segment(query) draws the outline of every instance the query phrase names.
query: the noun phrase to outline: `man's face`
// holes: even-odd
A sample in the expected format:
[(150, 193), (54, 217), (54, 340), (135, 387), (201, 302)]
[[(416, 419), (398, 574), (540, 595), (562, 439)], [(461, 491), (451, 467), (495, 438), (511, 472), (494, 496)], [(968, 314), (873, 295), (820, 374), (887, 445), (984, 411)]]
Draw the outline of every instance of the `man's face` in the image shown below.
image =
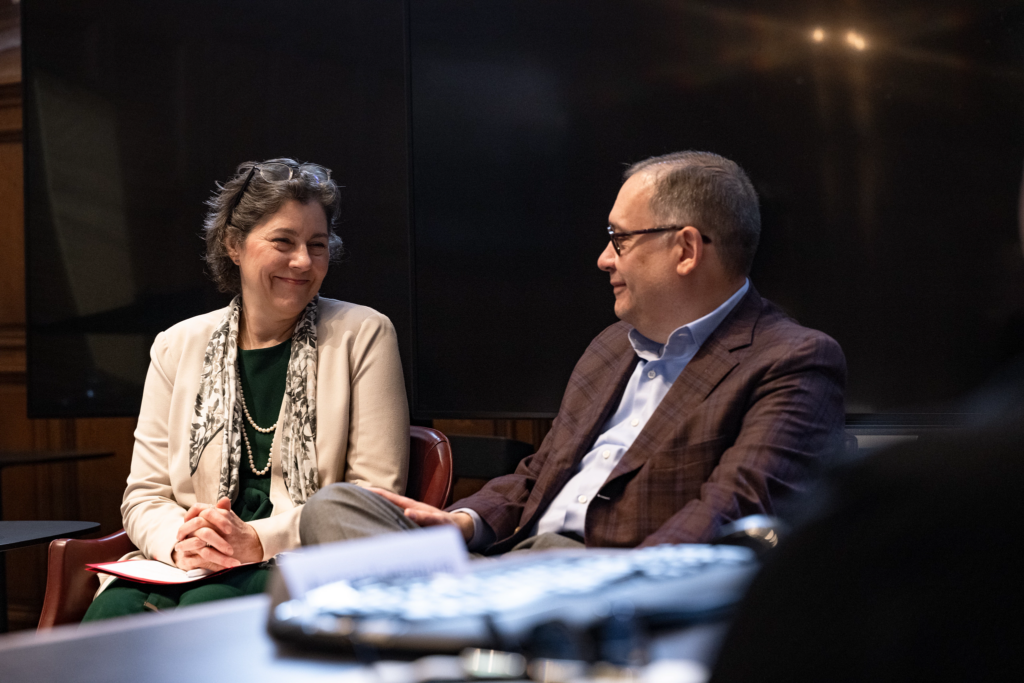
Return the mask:
[[(598, 267), (609, 273), (615, 299), (615, 314), (622, 320), (629, 323), (646, 336), (645, 330), (659, 329), (671, 309), (671, 298), (678, 296), (674, 286), (679, 281), (676, 272), (677, 258), (674, 254), (672, 238), (662, 232), (628, 237), (621, 241), (621, 255), (617, 255), (610, 241), (598, 259)], [(609, 216), (609, 225), (617, 232), (627, 232), (658, 227), (658, 223), (650, 208), (650, 200), (655, 188), (650, 175), (640, 173), (631, 177), (623, 184)], [(660, 343), (666, 340), (654, 339)]]

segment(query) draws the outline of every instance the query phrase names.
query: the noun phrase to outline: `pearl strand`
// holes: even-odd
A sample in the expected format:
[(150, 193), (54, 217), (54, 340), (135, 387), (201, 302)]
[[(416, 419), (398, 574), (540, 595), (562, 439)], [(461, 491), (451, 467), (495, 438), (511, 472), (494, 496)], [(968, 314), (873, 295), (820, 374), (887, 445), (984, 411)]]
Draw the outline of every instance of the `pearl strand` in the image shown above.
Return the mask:
[[(261, 470), (257, 470), (255, 466), (253, 452), (247, 433), (243, 426), (242, 434), (248, 454), (248, 458), (251, 470), (256, 476), (262, 476), (269, 472), (272, 462), (272, 453), (273, 443), (268, 453), (268, 460), (266, 466)], [(242, 405), (244, 414), (250, 425), (259, 432), (264, 433), (272, 433), (276, 428), (278, 423), (276, 421), (270, 428), (262, 428), (257, 425), (251, 416), (247, 408), (240, 380), (238, 386), (239, 395)]]
[(241, 387), (241, 382), (239, 382), (239, 394), (241, 398), (244, 414), (251, 426), (257, 431), (263, 433), (272, 433), (276, 428), (278, 423), (276, 422), (271, 426), (267, 428), (262, 428), (257, 425), (251, 416), (247, 408), (244, 397), (244, 393)]

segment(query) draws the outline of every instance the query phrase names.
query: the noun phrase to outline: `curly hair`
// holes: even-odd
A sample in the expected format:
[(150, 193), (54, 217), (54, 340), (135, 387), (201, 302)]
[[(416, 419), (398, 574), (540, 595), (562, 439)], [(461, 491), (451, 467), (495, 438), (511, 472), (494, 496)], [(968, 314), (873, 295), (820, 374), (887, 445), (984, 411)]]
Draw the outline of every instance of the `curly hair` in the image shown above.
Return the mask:
[[(295, 200), (305, 204), (316, 202), (323, 208), (327, 219), (330, 260), (335, 263), (343, 253), (342, 241), (335, 231), (340, 205), (339, 188), (333, 180), (319, 181), (308, 173), (298, 172), (300, 164), (289, 158), (276, 158), (261, 162), (244, 162), (237, 167), (234, 177), (223, 184), (217, 183), (217, 191), (205, 202), (209, 208), (204, 220), (204, 234), (206, 242), (205, 260), (211, 277), (221, 292), (237, 294), (241, 291), (240, 271), (229, 255), (226, 244), (229, 239), (237, 244), (242, 244), (253, 229), (279, 210), (287, 200)], [(266, 181), (259, 172), (254, 174), (232, 214), (232, 207), (253, 167), (272, 163), (284, 164), (295, 168), (292, 178), (286, 181)]]

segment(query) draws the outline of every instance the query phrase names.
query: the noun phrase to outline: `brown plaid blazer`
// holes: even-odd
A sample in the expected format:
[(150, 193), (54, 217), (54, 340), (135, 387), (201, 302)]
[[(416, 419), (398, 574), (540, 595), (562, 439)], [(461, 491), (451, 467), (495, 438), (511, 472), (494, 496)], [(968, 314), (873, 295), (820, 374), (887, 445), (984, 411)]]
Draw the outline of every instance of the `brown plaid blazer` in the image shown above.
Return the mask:
[[(838, 344), (826, 335), (799, 325), (751, 288), (688, 364), (587, 509), (584, 540), (589, 547), (637, 547), (662, 543), (707, 542), (715, 537), (721, 524), (750, 514), (773, 513), (776, 496), (798, 488), (819, 455), (843, 432), (846, 360)], [(629, 324), (618, 322), (595, 338), (575, 367), (553, 426), (537, 453), (522, 460), (515, 473), (492, 480), (481, 491), (448, 508), (472, 508), (491, 526), (498, 539), (485, 553), (504, 553), (526, 537), (553, 499), (571, 477), (618, 404), (638, 359), (628, 340)]]

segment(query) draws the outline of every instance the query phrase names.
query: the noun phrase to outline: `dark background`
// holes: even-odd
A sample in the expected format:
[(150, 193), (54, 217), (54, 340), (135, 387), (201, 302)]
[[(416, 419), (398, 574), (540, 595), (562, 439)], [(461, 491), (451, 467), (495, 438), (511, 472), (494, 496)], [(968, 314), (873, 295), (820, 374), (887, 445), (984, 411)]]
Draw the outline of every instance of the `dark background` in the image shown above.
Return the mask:
[(397, 1), (207, 2), (139, 3), (128, 0), (78, 1), (40, 0), (23, 4), (29, 339), (29, 411), (32, 416), (137, 415), (150, 345), (155, 334), (178, 321), (224, 305), (230, 299), (218, 293), (203, 272), (201, 234), (205, 201), (242, 161), (287, 156), (324, 164), (344, 189), (340, 232), (349, 254), (343, 263), (330, 269), (322, 294), (368, 305), (392, 316), (406, 360), (411, 356), (411, 341), (404, 4)]
[[(627, 163), (687, 147), (714, 151), (734, 159), (749, 172), (762, 198), (763, 236), (751, 280), (801, 322), (831, 334), (844, 346), (850, 367), (848, 411), (871, 414), (937, 413), (1024, 347), (1024, 278), (1016, 222), (1023, 153), (1024, 12), (1019, 3), (962, 0), (828, 3), (534, 0), (385, 0), (177, 3), (172, 7), (138, 7), (136, 2), (35, 0), (23, 3), (30, 407), (33, 416), (131, 415), (137, 411), (150, 343), (156, 331), (225, 302), (205, 281), (199, 254), (203, 201), (240, 161), (285, 155), (326, 164), (345, 187), (342, 233), (350, 254), (325, 280), (323, 294), (372, 306), (390, 316), (398, 329), (415, 418), (552, 416), (572, 367), (591, 338), (613, 320), (611, 287), (594, 262), (606, 243), (604, 225)], [(862, 51), (850, 44), (850, 30), (867, 42)]]

